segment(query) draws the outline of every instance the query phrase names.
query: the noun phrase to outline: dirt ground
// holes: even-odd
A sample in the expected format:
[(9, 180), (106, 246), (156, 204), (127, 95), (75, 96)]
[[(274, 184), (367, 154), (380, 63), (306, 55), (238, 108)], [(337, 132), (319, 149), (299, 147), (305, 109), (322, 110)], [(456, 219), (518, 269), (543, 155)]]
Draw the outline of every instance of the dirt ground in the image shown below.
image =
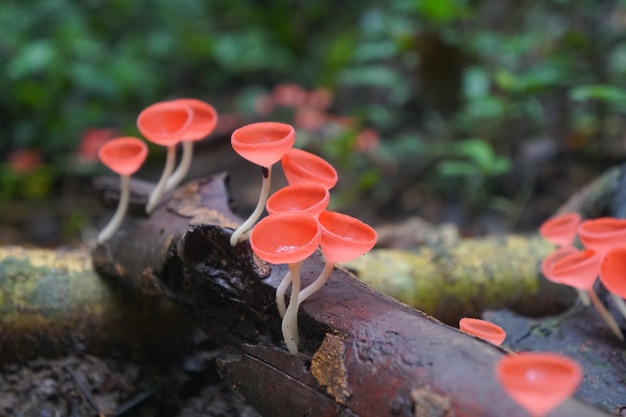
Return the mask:
[(214, 352), (199, 351), (194, 355), (172, 364), (154, 366), (138, 365), (135, 359), (114, 356), (98, 357), (87, 354), (74, 354), (52, 359), (38, 358), (25, 363), (5, 365), (0, 376), (0, 416), (27, 417), (86, 417), (90, 416), (107, 417), (127, 416), (131, 417), (258, 417), (257, 413), (238, 395), (221, 382), (215, 367)]

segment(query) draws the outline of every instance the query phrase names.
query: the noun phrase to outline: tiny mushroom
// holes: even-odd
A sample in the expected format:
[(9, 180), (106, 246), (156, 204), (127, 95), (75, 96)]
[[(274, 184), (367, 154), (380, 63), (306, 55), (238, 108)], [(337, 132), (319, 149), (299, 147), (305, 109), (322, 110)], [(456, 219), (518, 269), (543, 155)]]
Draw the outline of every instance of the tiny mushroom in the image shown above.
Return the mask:
[(583, 377), (583, 370), (574, 360), (562, 355), (550, 353), (524, 352), (514, 355), (507, 355), (498, 362), (496, 370), (497, 378), (503, 388), (512, 399), (522, 407), (533, 417), (543, 417), (552, 410), (575, 393)]
[(577, 250), (562, 257), (553, 264), (551, 269), (546, 277), (555, 282), (571, 286), (586, 291), (592, 303), (602, 318), (611, 330), (619, 339), (623, 341), (624, 337), (618, 325), (599, 299), (593, 289), (593, 286), (600, 269), (601, 255), (597, 252), (590, 249), (584, 250)]
[(191, 98), (173, 100), (174, 103), (180, 103), (190, 107), (192, 114), (191, 121), (182, 138), (182, 155), (179, 165), (173, 173), (168, 178), (165, 188), (165, 192), (170, 191), (181, 182), (189, 170), (193, 156), (193, 143), (202, 140), (214, 131), (218, 120), (218, 116), (214, 107), (203, 101)]
[(581, 222), (578, 228), (578, 235), (581, 242), (586, 248), (594, 250), (602, 255), (613, 247), (623, 245), (626, 240), (626, 219), (621, 219), (610, 217), (602, 217), (604, 218), (591, 219)]
[(116, 173), (120, 175), (121, 181), (120, 197), (116, 211), (110, 221), (100, 232), (97, 237), (97, 243), (101, 244), (111, 237), (120, 226), (125, 216), (129, 202), (130, 192), (130, 176), (135, 173), (144, 162), (148, 153), (147, 145), (140, 139), (133, 137), (120, 137), (111, 140), (103, 145), (98, 152), (98, 157), (102, 163)]
[(580, 214), (572, 212), (559, 215), (549, 219), (540, 226), (539, 231), (543, 238), (560, 247), (571, 246), (575, 240), (578, 226), (581, 220)]
[(506, 332), (499, 326), (494, 323), (488, 321), (475, 318), (462, 318), (459, 322), (459, 329), (465, 333), (472, 335), (496, 345), (501, 345), (506, 337)]
[[(310, 213), (316, 217), (327, 208), (330, 198), (330, 193), (325, 187), (317, 183), (304, 182), (299, 184), (288, 185), (275, 192), (267, 201), (266, 205), (266, 209), (269, 214), (280, 212), (299, 211)], [(285, 298), (285, 294), (288, 287), (291, 282), (291, 275), (287, 273), (277, 288), (276, 293), (276, 300), (278, 309), (281, 317), (284, 317), (286, 309)]]
[(275, 122), (259, 122), (246, 125), (234, 131), (231, 137), (231, 144), (234, 150), (242, 157), (260, 166), (263, 174), (262, 189), (256, 208), (247, 220), (242, 223), (233, 233), (230, 240), (231, 246), (237, 245), (247, 231), (251, 229), (262, 213), (269, 195), (271, 182), (272, 165), (279, 161), (284, 154), (292, 147), (295, 141), (295, 131), (292, 125)]
[(289, 272), (292, 282), (291, 301), (283, 318), (281, 328), (285, 343), (290, 353), (294, 354), (298, 353), (298, 344), (299, 340), (297, 324), (298, 304), (298, 295), (300, 291), (300, 268), (302, 261), (315, 252), (319, 245), (321, 237), (321, 232), (318, 220), (309, 213), (292, 211), (294, 212), (280, 212), (270, 215), (259, 221), (253, 229), (250, 236), (250, 245), (255, 254), (264, 261), (274, 264), (288, 264)]
[(610, 293), (611, 298), (622, 315), (626, 318), (626, 303), (623, 298), (626, 298), (626, 246), (621, 246), (610, 249), (605, 255), (600, 266), (600, 279), (602, 283)]
[(169, 101), (156, 103), (144, 109), (139, 115), (137, 121), (137, 127), (145, 138), (150, 141), (159, 145), (167, 147), (166, 163), (162, 175), (155, 188), (151, 194), (145, 211), (150, 214), (161, 199), (166, 190), (167, 182), (174, 169), (176, 156), (176, 146), (184, 136), (191, 122), (192, 116), (192, 110), (185, 102)]
[(296, 148), (291, 148), (281, 159), (281, 164), (286, 178), (289, 184), (293, 184), (301, 182), (314, 182), (322, 184), (328, 189), (333, 188), (338, 180), (338, 175), (334, 167), (322, 158), (312, 153)]
[(298, 298), (298, 304), (301, 303), (321, 288), (329, 278), (334, 268), (335, 264), (350, 261), (366, 253), (373, 248), (377, 240), (377, 233), (371, 226), (349, 215), (331, 211), (324, 211), (318, 217), (322, 233), (320, 244), (323, 254), (326, 260), (323, 270), (315, 280), (301, 292)]
[[(561, 214), (547, 220), (540, 226), (539, 231), (540, 235), (545, 239), (561, 248), (573, 247), (574, 240), (576, 239), (577, 231), (579, 225), (581, 221), (581, 217), (578, 213), (572, 212)], [(576, 288), (579, 298), (583, 304), (587, 306), (590, 305), (590, 301), (585, 291)]]

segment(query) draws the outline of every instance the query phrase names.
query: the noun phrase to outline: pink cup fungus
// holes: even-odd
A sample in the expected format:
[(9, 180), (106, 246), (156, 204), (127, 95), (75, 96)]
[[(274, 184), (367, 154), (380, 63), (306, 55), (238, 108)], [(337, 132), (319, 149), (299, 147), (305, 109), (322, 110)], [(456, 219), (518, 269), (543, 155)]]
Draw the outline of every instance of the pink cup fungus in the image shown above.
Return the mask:
[(194, 142), (202, 140), (213, 132), (216, 126), (218, 119), (217, 112), (213, 106), (201, 100), (190, 98), (173, 100), (173, 103), (179, 103), (188, 106), (191, 110), (192, 115), (191, 120), (182, 137), (182, 154), (180, 162), (177, 168), (168, 178), (165, 188), (166, 192), (171, 190), (177, 186), (183, 179), (189, 170), (193, 156), (193, 146)]
[(605, 255), (600, 266), (600, 279), (602, 283), (609, 292), (611, 297), (621, 314), (626, 318), (626, 303), (623, 298), (626, 298), (626, 246), (621, 246), (610, 249)]
[(269, 214), (284, 211), (304, 211), (317, 216), (327, 208), (330, 200), (330, 193), (325, 187), (317, 183), (300, 183), (285, 186), (271, 195), (267, 201), (266, 205), (266, 209)]
[(608, 217), (586, 220), (581, 223), (578, 228), (578, 235), (580, 240), (585, 247), (594, 250), (602, 255), (613, 247), (623, 245), (626, 240), (626, 220)]
[(120, 137), (107, 142), (99, 149), (98, 154), (100, 161), (114, 172), (120, 175), (121, 180), (120, 197), (116, 211), (110, 221), (100, 232), (97, 237), (97, 243), (101, 244), (110, 238), (120, 226), (125, 216), (128, 206), (130, 194), (130, 176), (136, 172), (144, 162), (148, 153), (147, 145), (140, 139), (133, 137)]
[(137, 119), (137, 127), (146, 139), (158, 145), (165, 146), (167, 150), (166, 163), (162, 175), (155, 188), (151, 194), (145, 211), (150, 214), (161, 199), (166, 190), (167, 182), (174, 169), (176, 156), (176, 146), (182, 139), (191, 122), (192, 116), (192, 110), (188, 105), (181, 102), (171, 101), (156, 103), (144, 109), (139, 115)]
[(275, 122), (260, 122), (246, 125), (234, 131), (231, 137), (231, 144), (234, 150), (242, 157), (262, 167), (263, 178), (261, 194), (255, 209), (248, 219), (241, 224), (233, 233), (230, 240), (231, 246), (237, 245), (247, 231), (251, 229), (262, 213), (269, 195), (271, 182), (272, 167), (293, 145), (295, 141), (295, 131), (292, 125)]
[(264, 218), (254, 227), (250, 236), (250, 244), (255, 254), (264, 261), (274, 264), (288, 264), (292, 284), (291, 301), (283, 317), (281, 328), (285, 344), (291, 354), (297, 354), (299, 340), (297, 323), (298, 305), (298, 295), (300, 291), (300, 268), (302, 261), (315, 252), (319, 245), (321, 237), (321, 231), (319, 223), (313, 215), (303, 212), (278, 212)]
[(506, 356), (499, 361), (496, 372), (497, 378), (503, 388), (511, 398), (527, 411), (533, 417), (543, 417), (565, 400), (574, 394), (583, 378), (583, 370), (576, 362), (566, 356), (549, 353), (537, 353), (526, 352), (518, 354)]
[(623, 341), (624, 337), (618, 325), (610, 314), (598, 298), (593, 288), (594, 283), (599, 272), (602, 256), (591, 248), (570, 253), (565, 255), (554, 263), (549, 273), (546, 277), (551, 280), (558, 283), (568, 285), (585, 291), (588, 295), (592, 303), (602, 318), (611, 330), (619, 339)]
[(484, 320), (473, 318), (462, 318), (459, 322), (459, 329), (465, 333), (472, 335), (496, 345), (501, 345), (506, 337), (506, 332), (499, 326), (491, 322)]
[(281, 164), (286, 177), (289, 184), (294, 184), (302, 182), (314, 182), (319, 183), (329, 190), (334, 187), (338, 180), (338, 176), (336, 171), (333, 166), (322, 158), (314, 154), (297, 148), (292, 148), (281, 159)]
[(552, 243), (560, 247), (571, 246), (575, 240), (578, 226), (581, 221), (581, 216), (577, 213), (565, 213), (549, 219), (540, 226), (539, 231), (542, 237)]

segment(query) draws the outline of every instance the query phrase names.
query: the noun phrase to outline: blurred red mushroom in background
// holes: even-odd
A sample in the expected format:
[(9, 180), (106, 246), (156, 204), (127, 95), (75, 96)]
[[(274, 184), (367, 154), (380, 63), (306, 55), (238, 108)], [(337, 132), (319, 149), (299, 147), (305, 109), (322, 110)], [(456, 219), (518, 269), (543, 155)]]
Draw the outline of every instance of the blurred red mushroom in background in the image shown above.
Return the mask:
[(128, 205), (130, 193), (130, 176), (136, 172), (144, 162), (148, 153), (147, 145), (140, 139), (133, 137), (121, 137), (109, 141), (101, 147), (98, 153), (100, 159), (102, 163), (116, 173), (120, 175), (121, 180), (120, 197), (116, 211), (114, 215), (106, 226), (100, 232), (97, 237), (97, 243), (101, 244), (111, 237), (120, 226), (125, 216)]

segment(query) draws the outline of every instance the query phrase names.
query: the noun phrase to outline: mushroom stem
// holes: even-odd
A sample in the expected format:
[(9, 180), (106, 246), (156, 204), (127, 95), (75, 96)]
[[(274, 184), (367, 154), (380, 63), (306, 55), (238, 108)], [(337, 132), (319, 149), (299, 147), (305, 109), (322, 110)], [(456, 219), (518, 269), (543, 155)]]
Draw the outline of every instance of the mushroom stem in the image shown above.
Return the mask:
[(591, 302), (589, 297), (587, 293), (583, 290), (579, 288), (576, 288), (577, 294), (578, 292), (578, 297), (583, 305), (586, 306), (590, 306), (591, 304)]
[(188, 172), (190, 167), (193, 156), (193, 141), (188, 140), (184, 140), (182, 143), (182, 154), (180, 162), (178, 166), (175, 171), (171, 174), (167, 180), (164, 191), (165, 192), (171, 191), (173, 189), (182, 181)]
[(587, 293), (592, 303), (600, 315), (608, 326), (618, 338), (622, 341), (624, 341), (624, 337), (617, 323), (606, 309), (597, 296), (593, 290), (588, 290)]
[(327, 261), (322, 271), (313, 283), (312, 283), (300, 292), (298, 298), (298, 304), (299, 304), (306, 300), (310, 296), (320, 289), (326, 283), (330, 276), (334, 268), (335, 264), (334, 262), (329, 262)]
[(298, 263), (289, 264), (289, 270), (291, 277), (292, 285), (290, 301), (282, 321), (281, 329), (286, 346), (290, 353), (294, 355), (298, 353), (298, 347), (299, 339), (297, 322), (298, 308), (298, 295), (300, 291), (300, 270), (301, 262), (296, 262)]
[(168, 146), (167, 150), (166, 163), (162, 174), (160, 179), (155, 188), (150, 195), (148, 203), (146, 207), (146, 213), (149, 214), (153, 211), (155, 207), (160, 201), (163, 195), (166, 191), (166, 184), (168, 179), (172, 173), (175, 163), (176, 154), (176, 150), (175, 146)]
[(231, 236), (230, 241), (231, 246), (236, 246), (241, 240), (243, 234), (252, 228), (252, 227), (262, 214), (267, 200), (269, 196), (270, 190), (272, 171), (271, 165), (268, 167), (262, 167), (263, 178), (261, 191), (257, 205), (251, 216), (235, 230)]
[(626, 301), (618, 295), (613, 293), (609, 293), (613, 301), (621, 314), (626, 318)]
[(128, 206), (130, 194), (130, 175), (121, 175), (120, 200), (119, 198), (117, 209), (107, 225), (101, 230), (97, 237), (97, 243), (101, 244), (110, 238), (119, 227), (124, 219)]
[(285, 313), (287, 308), (285, 301), (285, 294), (287, 289), (291, 283), (291, 271), (287, 272), (278, 286), (276, 290), (276, 298), (277, 308), (279, 312), (281, 318), (284, 318)]

